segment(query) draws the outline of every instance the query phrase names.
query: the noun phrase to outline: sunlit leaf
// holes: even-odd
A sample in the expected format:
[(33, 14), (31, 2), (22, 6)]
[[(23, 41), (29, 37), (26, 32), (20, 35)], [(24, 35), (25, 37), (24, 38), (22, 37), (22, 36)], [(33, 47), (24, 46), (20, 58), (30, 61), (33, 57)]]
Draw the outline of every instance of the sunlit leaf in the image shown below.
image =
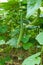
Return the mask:
[(14, 47), (16, 47), (17, 43), (17, 38), (12, 38), (8, 41), (7, 42), (6, 44), (8, 44)]
[(29, 57), (23, 61), (22, 65), (33, 65), (38, 64), (39, 65), (40, 63), (40, 59), (41, 61), (40, 57), (37, 57), (42, 53), (39, 53), (41, 52), (37, 53)]
[(41, 3), (41, 0), (29, 0), (27, 3), (27, 15), (26, 16), (27, 18), (34, 14), (36, 10), (40, 7)]
[(6, 44), (5, 43), (5, 41), (4, 40), (0, 40), (0, 45)]
[(43, 32), (39, 33), (36, 37), (37, 42), (38, 41), (40, 45), (43, 45)]

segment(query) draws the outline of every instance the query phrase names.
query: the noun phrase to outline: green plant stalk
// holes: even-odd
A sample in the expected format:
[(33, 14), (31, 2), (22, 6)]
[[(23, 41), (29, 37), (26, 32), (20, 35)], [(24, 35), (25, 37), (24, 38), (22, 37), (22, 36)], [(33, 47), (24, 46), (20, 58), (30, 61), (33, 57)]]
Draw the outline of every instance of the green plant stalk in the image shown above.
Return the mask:
[(20, 22), (21, 26), (20, 33), (17, 44), (17, 49), (18, 47), (22, 37), (23, 31), (23, 22), (21, 20), (21, 24)]
[[(22, 14), (22, 8), (20, 11), (20, 27), (21, 25), (20, 33), (17, 43), (17, 48), (18, 48), (22, 37), (23, 31), (23, 25)], [(21, 1), (19, 4), (20, 8), (21, 6)]]

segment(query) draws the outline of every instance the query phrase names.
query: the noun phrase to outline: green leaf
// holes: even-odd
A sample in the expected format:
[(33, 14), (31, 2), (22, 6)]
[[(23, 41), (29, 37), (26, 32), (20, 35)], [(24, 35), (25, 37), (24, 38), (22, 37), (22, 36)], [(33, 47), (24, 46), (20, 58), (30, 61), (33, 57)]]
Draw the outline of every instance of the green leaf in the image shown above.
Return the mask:
[(11, 30), (10, 34), (12, 37), (18, 34), (19, 34), (19, 29), (16, 28), (14, 31)]
[(4, 26), (0, 26), (0, 33), (6, 33), (8, 29), (7, 25), (2, 25)]
[(31, 43), (25, 43), (24, 45), (23, 43), (23, 48), (26, 50), (30, 49), (29, 48), (33, 46), (33, 44)]
[(43, 32), (39, 33), (36, 37), (37, 42), (38, 41), (40, 45), (43, 45)]
[(23, 61), (22, 65), (33, 65), (38, 64), (39, 65), (40, 63), (40, 59), (41, 61), (40, 57), (37, 57), (42, 53), (39, 52), (29, 57)]
[(26, 18), (27, 18), (34, 14), (36, 10), (40, 7), (41, 3), (41, 0), (29, 0), (27, 3), (27, 13)]
[(12, 38), (8, 41), (7, 42), (6, 44), (8, 44), (14, 47), (16, 47), (17, 43), (17, 38)]
[(5, 41), (4, 40), (0, 40), (0, 45), (6, 44), (5, 43)]
[(30, 36), (29, 35), (25, 35), (22, 37), (22, 41), (23, 43), (27, 43), (29, 40)]

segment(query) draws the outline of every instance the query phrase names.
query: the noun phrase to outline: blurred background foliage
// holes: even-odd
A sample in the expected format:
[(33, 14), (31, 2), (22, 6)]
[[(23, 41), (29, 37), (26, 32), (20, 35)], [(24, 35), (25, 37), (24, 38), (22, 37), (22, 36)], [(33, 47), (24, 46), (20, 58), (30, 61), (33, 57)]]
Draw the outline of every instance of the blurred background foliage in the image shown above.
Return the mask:
[[(10, 50), (14, 47), (14, 48), (18, 48), (19, 47), (20, 48), (26, 50), (28, 50), (31, 55), (33, 52), (36, 53), (37, 52), (37, 48), (40, 49), (40, 46), (36, 40), (35, 39), (37, 34), (38, 36), (39, 32), (43, 32), (43, 0), (42, 1), (40, 0), (8, 0), (8, 2), (0, 2), (0, 46), (1, 44), (0, 48), (0, 52), (4, 51), (2, 52), (9, 54)], [(2, 57), (0, 57), (2, 60), (0, 60), (0, 64), (1, 63), (0, 65), (5, 65), (4, 64), (5, 60), (9, 61), (10, 60), (11, 60), (9, 56), (7, 57), (6, 58), (5, 56), (4, 61)], [(36, 50), (34, 51), (35, 50), (32, 51), (30, 50), (34, 48)], [(8, 44), (8, 46), (5, 45)], [(4, 46), (4, 50), (3, 48)], [(17, 51), (16, 49), (15, 51)], [(17, 46), (18, 44), (18, 47)], [(4, 62), (1, 62), (2, 61)]]
[[(34, 44), (35, 43), (35, 38), (36, 36), (40, 31), (43, 31), (43, 10), (42, 9), (43, 9), (43, 1), (42, 1), (41, 5), (38, 10), (35, 11), (35, 13), (29, 17), (29, 18), (27, 17), (26, 19), (26, 13), (27, 13), (27, 6), (28, 4), (27, 4), (27, 0), (8, 0), (8, 2), (3, 2), (3, 3), (0, 3), (0, 40), (5, 40), (5, 42), (7, 42), (10, 41), (8, 44), (12, 45), (12, 44), (15, 45), (16, 43), (15, 41), (12, 40), (12, 38), (17, 38), (16, 40), (18, 39), (20, 33), (20, 29), (21, 29), (21, 11), (22, 11), (22, 21), (23, 21), (23, 34), (22, 34), (22, 38), (21, 38), (20, 42), (24, 43), (24, 45), (28, 43), (33, 43)], [(11, 42), (11, 40), (13, 41)], [(13, 44), (12, 42), (14, 42)], [(34, 2), (34, 1), (33, 2)], [(21, 3), (21, 4), (20, 4)], [(42, 8), (42, 9), (41, 8)], [(29, 11), (30, 12), (30, 11)], [(28, 19), (27, 18), (28, 18)], [(14, 39), (15, 40), (15, 39)], [(14, 47), (15, 47), (15, 46)]]

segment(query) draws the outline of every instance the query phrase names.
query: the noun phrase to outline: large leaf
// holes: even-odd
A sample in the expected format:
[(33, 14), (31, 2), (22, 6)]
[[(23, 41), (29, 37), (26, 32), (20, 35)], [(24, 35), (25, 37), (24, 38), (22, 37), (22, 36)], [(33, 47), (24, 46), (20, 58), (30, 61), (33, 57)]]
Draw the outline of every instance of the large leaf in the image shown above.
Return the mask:
[(43, 45), (43, 32), (39, 33), (36, 37), (36, 39), (39, 43), (39, 44)]
[(29, 0), (27, 3), (27, 17), (26, 15), (27, 18), (34, 14), (36, 10), (40, 7), (41, 3), (41, 0)]
[(24, 60), (25, 61), (21, 64), (24, 65), (35, 65), (35, 64), (39, 65), (40, 63), (40, 59), (41, 61), (40, 57), (37, 57), (42, 53), (39, 52), (31, 56)]

